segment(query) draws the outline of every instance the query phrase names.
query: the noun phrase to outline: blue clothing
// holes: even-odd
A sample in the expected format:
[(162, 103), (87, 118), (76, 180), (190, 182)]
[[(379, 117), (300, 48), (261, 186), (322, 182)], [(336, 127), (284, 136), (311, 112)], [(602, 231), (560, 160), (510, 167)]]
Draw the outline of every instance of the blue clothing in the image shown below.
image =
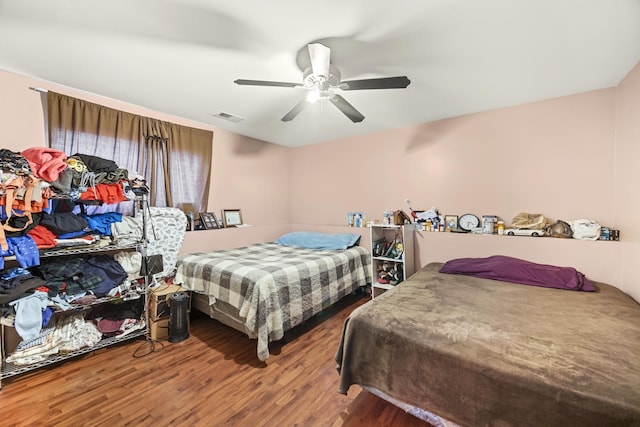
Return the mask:
[(8, 251), (0, 251), (0, 269), (4, 269), (4, 256), (15, 255), (16, 259), (22, 268), (26, 268), (40, 265), (39, 251), (34, 240), (30, 236), (26, 235), (25, 236), (13, 237), (7, 237)]
[(82, 215), (87, 221), (90, 229), (101, 234), (107, 236), (111, 235), (111, 224), (117, 222), (122, 222), (122, 214), (117, 212), (110, 212), (106, 213), (91, 215)]

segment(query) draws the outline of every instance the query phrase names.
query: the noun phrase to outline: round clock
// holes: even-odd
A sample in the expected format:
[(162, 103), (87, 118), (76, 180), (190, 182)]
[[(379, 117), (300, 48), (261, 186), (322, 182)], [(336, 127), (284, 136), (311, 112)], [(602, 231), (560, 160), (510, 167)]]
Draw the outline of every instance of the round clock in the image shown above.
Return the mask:
[(468, 213), (459, 217), (459, 228), (462, 230), (471, 232), (470, 231), (473, 229), (478, 227), (480, 222), (478, 217), (472, 214)]

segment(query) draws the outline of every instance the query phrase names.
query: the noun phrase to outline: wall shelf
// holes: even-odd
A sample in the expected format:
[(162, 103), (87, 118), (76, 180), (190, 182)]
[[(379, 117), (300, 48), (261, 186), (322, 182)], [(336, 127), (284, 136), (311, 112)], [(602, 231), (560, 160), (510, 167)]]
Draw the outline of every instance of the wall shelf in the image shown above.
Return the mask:
[(622, 241), (596, 241), (567, 238), (516, 236), (506, 236), (494, 234), (481, 234), (415, 231), (415, 240), (416, 266), (421, 267), (433, 262), (445, 262), (451, 259), (470, 257), (485, 257), (495, 255), (504, 255), (524, 259), (538, 263), (562, 266), (570, 266), (585, 274), (589, 279), (606, 283), (617, 284), (621, 282), (621, 265), (623, 246)]

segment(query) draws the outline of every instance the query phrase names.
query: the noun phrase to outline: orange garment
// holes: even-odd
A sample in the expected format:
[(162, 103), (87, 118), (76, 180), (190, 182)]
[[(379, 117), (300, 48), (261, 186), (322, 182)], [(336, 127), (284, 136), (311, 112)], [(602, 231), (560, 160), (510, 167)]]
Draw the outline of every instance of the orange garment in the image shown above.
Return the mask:
[[(4, 251), (8, 251), (8, 243), (5, 236), (5, 231), (19, 231), (23, 230), (33, 222), (31, 214), (31, 198), (36, 182), (31, 176), (27, 181), (21, 176), (11, 175), (9, 176), (3, 176), (2, 186), (4, 193), (5, 212), (7, 217), (6, 221), (0, 228), (0, 248)], [(15, 201), (17, 200), (16, 196), (18, 189), (25, 188), (23, 199), (24, 211), (24, 215), (28, 220), (24, 226), (20, 229), (16, 229), (10, 225), (9, 220), (14, 212), (13, 206)]]
[[(0, 206), (6, 206), (7, 201), (6, 197), (8, 193), (13, 200), (12, 205), (12, 209), (37, 213), (49, 207), (49, 203), (47, 199), (51, 198), (53, 194), (50, 187), (41, 187), (41, 180), (32, 176), (25, 180), (21, 175), (18, 180), (13, 181), (14, 187), (8, 187), (5, 184), (5, 194), (0, 195)], [(28, 207), (24, 200), (28, 200), (30, 204)], [(33, 197), (36, 191), (39, 197)], [(15, 187), (12, 194), (8, 192)]]
[(43, 249), (52, 248), (56, 246), (56, 236), (46, 226), (38, 225), (28, 232), (28, 234), (35, 242), (38, 249)]
[[(47, 198), (43, 197), (41, 202), (33, 201), (32, 200), (30, 204), (31, 208), (27, 210), (24, 200), (15, 199), (11, 207), (15, 210), (28, 211), (35, 213), (42, 212), (42, 210), (49, 207), (49, 201)], [(5, 207), (6, 203), (6, 199), (4, 195), (0, 197), (0, 205)]]
[(91, 187), (80, 195), (80, 200), (98, 200), (108, 204), (113, 204), (129, 200), (124, 195), (122, 187), (119, 183), (115, 184), (105, 184), (101, 183), (96, 185), (95, 187)]

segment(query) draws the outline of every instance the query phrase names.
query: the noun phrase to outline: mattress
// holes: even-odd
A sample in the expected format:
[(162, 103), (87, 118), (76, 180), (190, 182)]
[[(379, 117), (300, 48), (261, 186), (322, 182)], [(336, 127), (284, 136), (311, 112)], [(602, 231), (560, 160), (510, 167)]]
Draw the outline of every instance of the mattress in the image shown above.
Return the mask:
[(392, 398), (417, 408), (422, 408), (461, 425), (542, 426), (567, 426), (640, 425), (640, 305), (621, 291), (607, 284), (595, 283), (598, 292), (579, 292), (522, 285), (495, 280), (439, 273), (442, 264), (433, 263), (422, 269), (408, 280), (355, 310), (346, 321), (336, 358), (340, 375), (339, 391), (346, 394), (353, 384), (379, 390)]
[(357, 289), (370, 283), (370, 256), (367, 250), (358, 246), (343, 250), (324, 250), (297, 248), (271, 243), (261, 243), (240, 248), (206, 253), (187, 254), (179, 260), (175, 280), (185, 288), (208, 296), (211, 304), (221, 301), (236, 309), (249, 337), (258, 339), (257, 355), (260, 360), (265, 360), (269, 357), (268, 342), (283, 338), (284, 332), (308, 319)]

